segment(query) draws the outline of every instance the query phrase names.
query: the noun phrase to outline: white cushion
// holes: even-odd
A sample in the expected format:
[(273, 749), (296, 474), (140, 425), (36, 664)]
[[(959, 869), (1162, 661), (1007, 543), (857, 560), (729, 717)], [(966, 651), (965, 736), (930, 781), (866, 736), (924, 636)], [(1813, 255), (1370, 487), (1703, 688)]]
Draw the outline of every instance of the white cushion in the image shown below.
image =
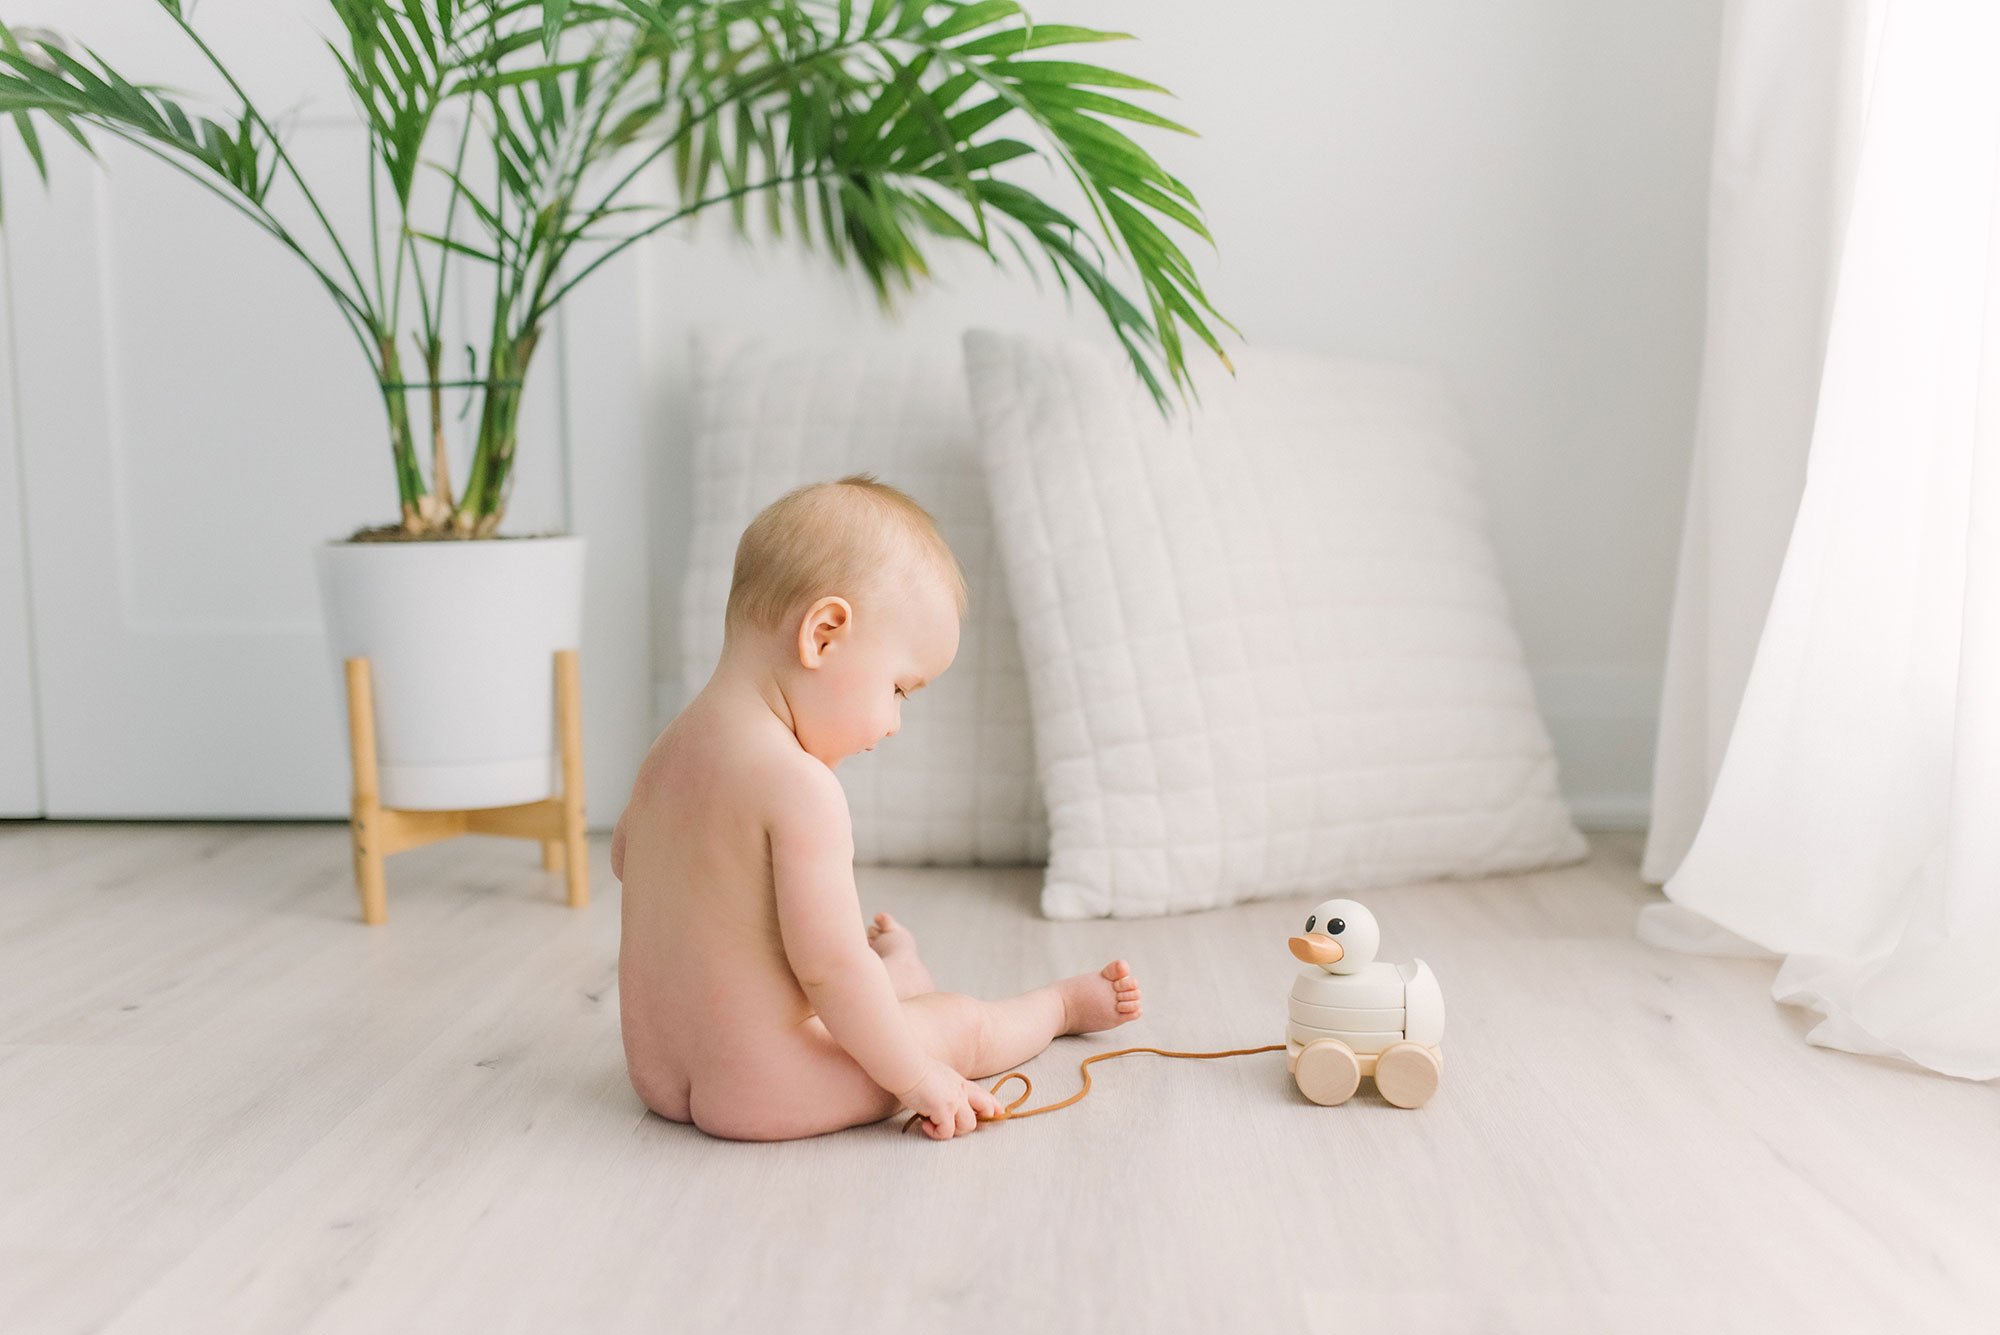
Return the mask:
[(921, 356), (848, 345), (787, 349), (754, 338), (697, 336), (694, 367), (698, 419), (693, 462), (693, 529), (681, 625), (683, 701), (707, 682), (718, 658), (735, 549), (743, 529), (761, 508), (797, 485), (867, 470), (908, 492), (935, 516), (964, 569), (970, 598), (953, 668), (906, 703), (902, 730), (877, 750), (847, 759), (836, 770), (848, 794), (858, 861), (907, 865), (1040, 862), (1046, 855), (1046, 822), (1036, 785), (1022, 660), (998, 562), (956, 348)]
[(1485, 876), (1579, 858), (1585, 848), (1558, 795), (1556, 768), (1484, 528), (1483, 507), (1448, 395), (1436, 378), (1410, 369), (1272, 353), (1245, 354), (1237, 381), (1203, 372), (1200, 409), (1163, 420), (1120, 357), (1094, 346), (975, 333), (967, 337), (968, 375), (1001, 549), (1029, 675), (1036, 745), (1053, 846), (1042, 906), (1049, 917), (1134, 916), (1202, 909), (1263, 897), (1319, 895), (1447, 876)]

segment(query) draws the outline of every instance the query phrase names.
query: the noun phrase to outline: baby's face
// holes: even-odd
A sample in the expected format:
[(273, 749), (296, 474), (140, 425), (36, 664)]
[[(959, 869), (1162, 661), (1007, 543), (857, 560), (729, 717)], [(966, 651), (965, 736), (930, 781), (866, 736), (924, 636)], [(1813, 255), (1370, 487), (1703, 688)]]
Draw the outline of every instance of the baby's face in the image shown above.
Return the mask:
[(916, 579), (903, 589), (877, 596), (854, 608), (847, 626), (822, 637), (826, 647), (814, 669), (802, 674), (792, 704), (795, 730), (803, 748), (830, 766), (851, 755), (869, 750), (899, 730), (903, 700), (941, 675), (955, 658), (959, 640), (959, 621), (953, 597), (940, 579)]

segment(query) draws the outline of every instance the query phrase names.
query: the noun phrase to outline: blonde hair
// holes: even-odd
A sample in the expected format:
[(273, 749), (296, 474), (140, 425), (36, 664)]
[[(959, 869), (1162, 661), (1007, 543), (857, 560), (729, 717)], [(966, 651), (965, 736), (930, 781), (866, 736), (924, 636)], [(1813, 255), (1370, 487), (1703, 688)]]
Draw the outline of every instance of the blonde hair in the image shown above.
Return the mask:
[(726, 629), (745, 624), (772, 631), (819, 596), (836, 595), (853, 600), (875, 593), (883, 583), (885, 566), (913, 554), (948, 583), (960, 616), (966, 611), (967, 597), (962, 571), (930, 514), (906, 493), (865, 473), (796, 488), (762, 510), (746, 528), (738, 544), (726, 613)]

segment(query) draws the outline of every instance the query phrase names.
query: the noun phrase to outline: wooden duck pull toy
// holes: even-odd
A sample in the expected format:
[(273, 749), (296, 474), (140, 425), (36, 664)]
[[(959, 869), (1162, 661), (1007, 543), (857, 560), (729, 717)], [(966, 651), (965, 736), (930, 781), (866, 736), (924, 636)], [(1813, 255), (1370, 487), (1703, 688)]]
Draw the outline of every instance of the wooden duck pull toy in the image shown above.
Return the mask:
[(1302, 1093), (1316, 1103), (1332, 1107), (1349, 1099), (1364, 1076), (1372, 1077), (1384, 1100), (1401, 1108), (1419, 1108), (1433, 1095), (1441, 1078), (1444, 1009), (1440, 985), (1421, 959), (1398, 965), (1376, 961), (1381, 931), (1371, 911), (1353, 900), (1335, 899), (1321, 902), (1308, 917), (1303, 933), (1289, 938), (1290, 952), (1304, 963), (1290, 993), (1287, 1035), (1288, 1065)]
[[(1431, 969), (1421, 959), (1399, 966), (1375, 961), (1381, 932), (1372, 912), (1353, 900), (1322, 901), (1309, 915), (1303, 933), (1289, 938), (1290, 952), (1305, 964), (1293, 983), (1286, 1043), (1224, 1051), (1190, 1052), (1138, 1046), (1093, 1054), (1080, 1064), (1080, 1088), (1066, 1099), (1032, 1108), (1022, 1108), (1034, 1090), (1029, 1078), (1018, 1071), (1002, 1076), (989, 1089), (995, 1096), (1008, 1081), (1020, 1081), (1022, 1091), (995, 1116), (979, 1118), (981, 1123), (1025, 1118), (1070, 1107), (1091, 1092), (1091, 1064), (1139, 1052), (1182, 1059), (1215, 1059), (1285, 1050), (1289, 1069), (1301, 1092), (1314, 1103), (1333, 1107), (1351, 1098), (1363, 1076), (1372, 1077), (1385, 1101), (1402, 1108), (1419, 1108), (1434, 1094), (1441, 1077), (1444, 1011), (1441, 990)], [(906, 1133), (922, 1119), (913, 1114), (901, 1126)]]

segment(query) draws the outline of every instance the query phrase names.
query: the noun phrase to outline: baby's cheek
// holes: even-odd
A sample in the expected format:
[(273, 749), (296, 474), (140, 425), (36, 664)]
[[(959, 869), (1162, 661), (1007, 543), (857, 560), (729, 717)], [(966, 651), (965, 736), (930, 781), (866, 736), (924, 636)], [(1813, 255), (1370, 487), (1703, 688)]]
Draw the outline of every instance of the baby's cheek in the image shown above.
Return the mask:
[(856, 748), (871, 745), (881, 736), (885, 729), (883, 710), (878, 699), (871, 693), (864, 694), (857, 692), (846, 703), (844, 722), (851, 730)]

